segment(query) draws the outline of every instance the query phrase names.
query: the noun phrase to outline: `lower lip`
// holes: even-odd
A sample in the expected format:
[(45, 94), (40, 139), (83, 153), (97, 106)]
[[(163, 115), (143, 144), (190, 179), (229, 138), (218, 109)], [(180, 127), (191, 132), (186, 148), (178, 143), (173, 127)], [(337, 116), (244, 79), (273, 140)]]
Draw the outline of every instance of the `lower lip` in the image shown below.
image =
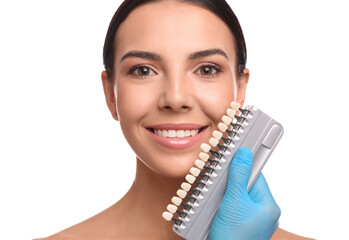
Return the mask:
[(176, 139), (172, 138), (168, 138), (162, 137), (156, 134), (149, 130), (147, 130), (150, 134), (153, 139), (161, 145), (167, 147), (167, 148), (178, 149), (183, 149), (188, 148), (194, 145), (200, 140), (207, 128), (206, 128), (201, 131), (201, 132), (194, 136), (183, 138)]

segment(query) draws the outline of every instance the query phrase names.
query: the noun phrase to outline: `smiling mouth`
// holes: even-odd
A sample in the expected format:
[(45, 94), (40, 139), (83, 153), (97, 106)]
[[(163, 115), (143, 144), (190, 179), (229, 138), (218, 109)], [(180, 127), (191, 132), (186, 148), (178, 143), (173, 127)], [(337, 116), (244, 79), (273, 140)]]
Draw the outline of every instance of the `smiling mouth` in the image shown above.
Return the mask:
[(148, 130), (161, 137), (175, 139), (187, 138), (192, 137), (198, 134), (206, 128), (207, 128), (207, 126), (196, 129), (180, 129), (176, 130), (172, 129), (163, 129), (147, 128)]

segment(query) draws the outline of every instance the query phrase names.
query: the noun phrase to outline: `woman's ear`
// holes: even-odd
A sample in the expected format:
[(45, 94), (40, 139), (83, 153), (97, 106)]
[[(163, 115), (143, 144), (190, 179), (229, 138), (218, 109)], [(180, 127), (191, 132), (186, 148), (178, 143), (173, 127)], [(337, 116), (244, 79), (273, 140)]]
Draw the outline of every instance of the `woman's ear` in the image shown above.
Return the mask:
[(240, 103), (241, 108), (244, 105), (245, 99), (246, 90), (249, 79), (250, 74), (248, 69), (246, 67), (243, 71), (243, 76), (239, 77), (239, 79), (237, 82), (237, 96), (236, 100), (239, 104)]
[(101, 76), (103, 87), (107, 105), (114, 119), (118, 121), (118, 115), (116, 109), (116, 97), (114, 91), (114, 86), (112, 82), (108, 80), (108, 75), (107, 71), (103, 71), (101, 74)]

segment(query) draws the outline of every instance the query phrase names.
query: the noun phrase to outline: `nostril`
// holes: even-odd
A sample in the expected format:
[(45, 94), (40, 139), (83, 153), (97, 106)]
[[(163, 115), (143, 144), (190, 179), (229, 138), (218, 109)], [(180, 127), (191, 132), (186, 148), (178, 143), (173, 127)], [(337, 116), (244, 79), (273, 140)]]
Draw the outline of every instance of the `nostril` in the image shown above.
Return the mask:
[(181, 89), (175, 86), (171, 88), (173, 90), (167, 90), (159, 97), (158, 102), (158, 107), (163, 110), (176, 112), (185, 111), (189, 111), (192, 107), (194, 102), (192, 94), (181, 87)]
[[(170, 110), (174, 110), (174, 108), (170, 106), (164, 106), (164, 109)], [(184, 109), (186, 109), (184, 110), (191, 108), (188, 106), (182, 106), (179, 108)]]

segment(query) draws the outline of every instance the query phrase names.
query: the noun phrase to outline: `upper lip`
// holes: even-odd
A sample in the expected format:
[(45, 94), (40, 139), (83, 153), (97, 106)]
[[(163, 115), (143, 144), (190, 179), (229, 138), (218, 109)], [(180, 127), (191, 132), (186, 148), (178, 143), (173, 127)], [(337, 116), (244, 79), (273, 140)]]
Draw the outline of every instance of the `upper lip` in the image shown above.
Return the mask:
[(207, 125), (203, 125), (190, 123), (176, 123), (178, 124), (170, 123), (162, 123), (164, 124), (159, 124), (148, 126), (145, 128), (150, 128), (160, 130), (193, 130), (207, 127)]

